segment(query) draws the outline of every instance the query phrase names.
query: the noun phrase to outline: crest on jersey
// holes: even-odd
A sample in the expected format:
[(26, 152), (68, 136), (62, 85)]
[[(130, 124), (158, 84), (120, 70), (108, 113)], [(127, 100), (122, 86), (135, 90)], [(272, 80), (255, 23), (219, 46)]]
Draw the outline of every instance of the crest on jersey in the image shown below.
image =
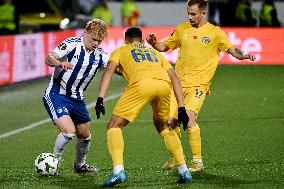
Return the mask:
[(57, 47), (61, 50), (65, 50), (67, 47), (67, 46), (64, 42), (62, 43)]
[(202, 37), (202, 42), (205, 44), (209, 44), (210, 42), (210, 38), (208, 37)]

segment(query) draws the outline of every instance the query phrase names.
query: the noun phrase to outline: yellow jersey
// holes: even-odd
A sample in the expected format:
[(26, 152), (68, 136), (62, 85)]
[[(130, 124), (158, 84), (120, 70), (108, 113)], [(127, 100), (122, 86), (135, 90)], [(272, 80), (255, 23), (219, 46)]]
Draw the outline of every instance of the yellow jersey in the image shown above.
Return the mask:
[(178, 25), (175, 30), (172, 34), (168, 39), (164, 41), (169, 48), (173, 50), (179, 48), (178, 56), (176, 64), (176, 71), (181, 81), (183, 87), (192, 87), (204, 85), (208, 90), (210, 85), (213, 77), (218, 64), (219, 59), (221, 51), (226, 52), (232, 45), (226, 34), (218, 27), (213, 25), (208, 22), (200, 28), (191, 27), (191, 25), (189, 22), (185, 22)]
[(164, 80), (170, 83), (170, 79), (167, 73), (168, 68), (169, 69), (173, 67), (171, 65), (162, 54), (156, 50), (152, 48), (147, 47), (143, 44), (134, 42), (135, 43), (127, 44), (123, 45), (115, 50), (110, 56), (109, 61), (113, 61), (115, 62), (125, 78), (127, 79), (130, 85), (140, 80), (147, 78), (152, 78), (157, 79)]

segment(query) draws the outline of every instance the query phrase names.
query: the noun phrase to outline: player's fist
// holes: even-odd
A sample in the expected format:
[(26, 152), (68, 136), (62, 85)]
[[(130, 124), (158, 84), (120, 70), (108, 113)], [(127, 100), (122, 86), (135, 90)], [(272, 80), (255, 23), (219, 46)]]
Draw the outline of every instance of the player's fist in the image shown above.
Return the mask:
[(179, 126), (182, 122), (183, 126), (183, 129), (186, 130), (189, 119), (189, 118), (186, 111), (185, 107), (179, 107), (178, 110), (178, 122)]
[(157, 41), (157, 40), (156, 36), (152, 33), (150, 34), (148, 34), (146, 38), (146, 40), (152, 47)]
[(102, 97), (98, 97), (96, 103), (95, 107), (97, 119), (101, 118), (100, 117), (101, 112), (104, 116), (105, 114), (105, 110), (104, 106), (103, 99)]

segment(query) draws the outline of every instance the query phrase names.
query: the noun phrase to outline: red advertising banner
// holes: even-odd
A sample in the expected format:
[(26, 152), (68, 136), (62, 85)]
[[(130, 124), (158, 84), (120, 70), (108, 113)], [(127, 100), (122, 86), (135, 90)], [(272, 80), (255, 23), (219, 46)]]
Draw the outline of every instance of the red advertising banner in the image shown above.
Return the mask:
[[(65, 39), (69, 37), (82, 36), (84, 30), (80, 29), (81, 30), (69, 30), (57, 32), (37, 33), (38, 34), (23, 35), (0, 37), (0, 86), (3, 85), (49, 75), (52, 73), (53, 68), (46, 66), (44, 62), (47, 55), (59, 44)], [(233, 57), (225, 53), (221, 53), (220, 58), (220, 64), (254, 64), (258, 65), (267, 64), (272, 64), (277, 65), (284, 64), (284, 28), (223, 28), (232, 43), (240, 48), (244, 51), (253, 53), (256, 57), (256, 61), (252, 63), (248, 61), (238, 61)], [(101, 46), (108, 54), (112, 53), (114, 49), (124, 43), (124, 33), (127, 28), (113, 27), (108, 30), (109, 36), (102, 42)], [(166, 39), (173, 31), (175, 27), (143, 27), (142, 30), (145, 38), (148, 33), (155, 33), (159, 41)], [(178, 51), (174, 50), (163, 53), (170, 62), (175, 63), (177, 57)]]
[[(227, 34), (232, 43), (237, 46), (244, 51), (253, 53), (256, 57), (254, 64), (284, 64), (284, 28), (224, 28), (224, 30)], [(221, 57), (220, 63), (238, 63), (241, 61), (236, 60), (231, 56), (226, 54)], [(242, 63), (246, 63), (252, 64), (247, 61), (242, 61)]]
[(14, 50), (14, 36), (9, 36), (5, 37), (1, 37), (0, 40), (1, 41), (0, 46), (0, 86), (6, 84), (12, 83), (13, 79), (13, 70), (14, 54), (13, 56)]

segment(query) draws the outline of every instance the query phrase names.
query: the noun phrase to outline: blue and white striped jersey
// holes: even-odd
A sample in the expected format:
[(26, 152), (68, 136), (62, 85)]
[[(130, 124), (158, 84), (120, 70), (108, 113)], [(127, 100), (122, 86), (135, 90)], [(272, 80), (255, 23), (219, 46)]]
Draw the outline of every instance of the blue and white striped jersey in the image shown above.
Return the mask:
[(107, 54), (100, 48), (98, 48), (94, 51), (87, 51), (84, 46), (83, 41), (83, 37), (72, 37), (65, 40), (52, 51), (57, 53), (60, 59), (67, 59), (65, 60), (73, 65), (72, 69), (65, 70), (59, 67), (55, 67), (54, 71), (51, 78), (49, 85), (45, 91), (45, 95), (49, 95), (49, 93), (54, 93), (61, 94), (69, 96), (73, 98), (82, 100), (84, 98), (83, 93), (97, 72), (102, 66), (106, 67), (108, 58)]

